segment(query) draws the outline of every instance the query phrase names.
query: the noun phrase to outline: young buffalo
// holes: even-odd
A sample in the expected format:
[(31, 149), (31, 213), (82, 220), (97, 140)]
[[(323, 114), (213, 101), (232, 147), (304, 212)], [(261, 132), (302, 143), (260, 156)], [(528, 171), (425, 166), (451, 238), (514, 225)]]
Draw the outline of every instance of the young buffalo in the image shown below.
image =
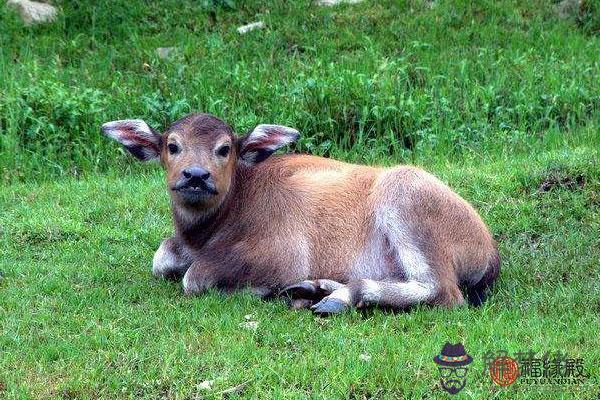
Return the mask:
[(157, 277), (182, 278), (186, 295), (199, 294), (212, 287), (227, 290), (247, 288), (262, 296), (285, 293), (296, 307), (310, 307), (317, 314), (337, 313), (351, 306), (362, 307), (373, 305), (403, 309), (419, 303), (453, 306), (466, 302), (459, 287), (465, 287), (468, 301), (480, 304), (499, 272), (499, 256), (492, 236), (474, 209), (438, 179), (419, 168), (408, 166), (385, 168), (355, 165), (313, 156), (291, 154), (272, 156), (278, 149), (297, 140), (299, 133), (291, 128), (275, 125), (260, 125), (245, 136), (237, 137), (229, 125), (209, 114), (192, 114), (175, 122), (162, 136), (141, 120), (123, 120), (106, 123), (102, 127), (105, 134), (119, 142), (141, 161), (161, 161), (166, 170), (176, 235), (163, 241), (154, 256), (153, 272)]

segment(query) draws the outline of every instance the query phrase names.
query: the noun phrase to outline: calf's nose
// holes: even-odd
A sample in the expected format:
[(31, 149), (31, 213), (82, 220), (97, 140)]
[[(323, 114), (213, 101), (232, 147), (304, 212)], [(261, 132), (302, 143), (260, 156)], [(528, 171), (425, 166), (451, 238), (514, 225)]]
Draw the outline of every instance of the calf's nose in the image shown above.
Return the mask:
[(210, 172), (205, 169), (201, 167), (195, 166), (184, 169), (182, 172), (184, 178), (189, 179), (200, 179), (204, 181), (208, 180), (211, 176)]

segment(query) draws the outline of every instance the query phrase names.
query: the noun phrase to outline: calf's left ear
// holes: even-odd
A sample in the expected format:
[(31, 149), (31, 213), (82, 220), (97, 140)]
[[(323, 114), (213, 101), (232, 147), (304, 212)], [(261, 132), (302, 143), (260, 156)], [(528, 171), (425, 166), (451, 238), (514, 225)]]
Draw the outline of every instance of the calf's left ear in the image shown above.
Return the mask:
[(137, 158), (143, 161), (158, 161), (160, 158), (161, 136), (151, 128), (143, 120), (135, 119), (133, 120), (121, 120), (104, 123), (102, 126), (103, 133), (113, 139), (119, 142), (131, 153)]
[(299, 138), (299, 132), (293, 128), (277, 125), (260, 124), (252, 132), (245, 137), (241, 139), (239, 156), (242, 161), (250, 166), (264, 160), (280, 148), (295, 141)]

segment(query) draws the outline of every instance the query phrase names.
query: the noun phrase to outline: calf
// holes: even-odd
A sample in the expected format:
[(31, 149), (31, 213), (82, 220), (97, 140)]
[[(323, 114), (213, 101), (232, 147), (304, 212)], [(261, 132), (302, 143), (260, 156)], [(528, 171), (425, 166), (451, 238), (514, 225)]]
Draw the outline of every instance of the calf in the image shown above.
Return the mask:
[(272, 156), (274, 152), (297, 139), (299, 134), (295, 129), (276, 125), (259, 125), (246, 136), (236, 137), (229, 125), (209, 114), (193, 114), (176, 121), (162, 136), (141, 120), (123, 120), (106, 123), (102, 127), (105, 134), (118, 141), (141, 161), (161, 161), (166, 170), (176, 235), (163, 241), (153, 259), (153, 272), (156, 276), (176, 279), (183, 277), (183, 288), (186, 295), (199, 294), (212, 287), (227, 290), (247, 288), (262, 296), (285, 293), (296, 307), (311, 307), (315, 313), (328, 314), (339, 312), (351, 306), (377, 305), (403, 309), (419, 303), (453, 306), (465, 303), (460, 287), (465, 287), (468, 301), (480, 304), (499, 272), (499, 258), (495, 243), (484, 223), (470, 205), (435, 177), (414, 166), (383, 168), (355, 165), (313, 156), (291, 154)]

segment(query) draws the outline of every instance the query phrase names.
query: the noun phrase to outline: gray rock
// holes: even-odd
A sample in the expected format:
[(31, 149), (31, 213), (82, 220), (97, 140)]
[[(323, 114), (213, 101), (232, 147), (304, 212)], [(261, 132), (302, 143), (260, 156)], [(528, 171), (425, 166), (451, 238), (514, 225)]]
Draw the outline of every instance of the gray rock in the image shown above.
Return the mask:
[(261, 29), (265, 27), (265, 25), (263, 21), (259, 21), (257, 22), (252, 23), (242, 26), (238, 27), (237, 30), (239, 34), (244, 34), (253, 30), (257, 29)]
[(213, 387), (214, 383), (214, 380), (207, 380), (203, 381), (199, 384), (197, 386), (198, 389), (201, 390), (209, 390)]
[(365, 0), (316, 0), (316, 4), (320, 6), (334, 6), (340, 4), (355, 4), (360, 3)]
[(58, 12), (56, 8), (49, 4), (27, 0), (8, 0), (7, 5), (19, 11), (19, 13), (24, 23), (28, 26), (38, 24), (51, 22), (55, 20)]
[(581, 8), (582, 0), (563, 0), (556, 4), (554, 9), (557, 15), (562, 19), (566, 19), (577, 16)]
[(425, 2), (425, 4), (429, 9), (433, 9), (437, 7), (438, 5), (438, 3), (434, 0), (429, 0)]

